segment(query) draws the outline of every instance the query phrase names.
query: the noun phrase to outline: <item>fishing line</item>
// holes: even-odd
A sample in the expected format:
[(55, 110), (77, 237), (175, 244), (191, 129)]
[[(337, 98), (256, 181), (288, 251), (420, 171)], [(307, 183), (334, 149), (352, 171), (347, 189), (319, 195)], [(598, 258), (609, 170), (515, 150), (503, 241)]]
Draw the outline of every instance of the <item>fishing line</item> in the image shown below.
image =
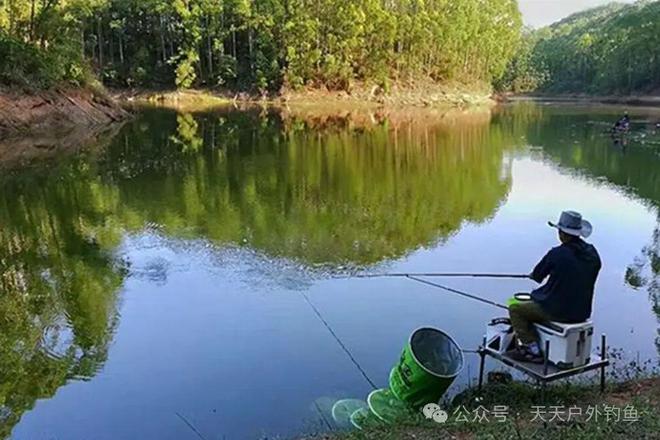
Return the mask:
[[(476, 277), (507, 278), (529, 278), (529, 275), (493, 274), (472, 274), (452, 273), (450, 274), (378, 274), (358, 276), (357, 277), (369, 278), (374, 277), (403, 277), (438, 288), (497, 307), (508, 310), (506, 306), (477, 296), (419, 278), (416, 276), (446, 276), (465, 277), (463, 276)], [(366, 372), (359, 363), (322, 315), (318, 309), (311, 301), (305, 293), (300, 293), (318, 318), (323, 324), (352, 362), (364, 378), (374, 390), (379, 388), (376, 385), (370, 378)]]
[(176, 415), (202, 440), (207, 440), (191, 422), (178, 412), (175, 412)]
[(435, 283), (415, 277), (415, 276), (410, 275), (406, 278), (425, 284), (432, 286), (460, 295), (491, 305), (497, 307), (508, 310), (508, 307), (502, 304), (479, 297), (468, 293), (439, 284)]
[(365, 379), (373, 389), (379, 389), (375, 384), (369, 377), (365, 371), (351, 353), (350, 351), (333, 330), (327, 321), (323, 317), (320, 312), (315, 306), (309, 299), (305, 293), (301, 293), (303, 297), (310, 306), (319, 319), (324, 325), (340, 346)]

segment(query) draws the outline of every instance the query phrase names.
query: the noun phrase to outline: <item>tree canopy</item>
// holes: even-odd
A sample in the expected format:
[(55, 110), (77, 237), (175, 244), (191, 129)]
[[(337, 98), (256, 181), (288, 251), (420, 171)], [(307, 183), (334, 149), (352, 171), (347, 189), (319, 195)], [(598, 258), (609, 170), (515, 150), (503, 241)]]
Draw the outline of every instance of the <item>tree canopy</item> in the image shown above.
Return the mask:
[(644, 0), (633, 4), (611, 4), (578, 13), (550, 26), (527, 34), (521, 50), (510, 64), (504, 81), (500, 83), (500, 88), (516, 91), (539, 91), (553, 93), (589, 93), (596, 94), (653, 92), (660, 88), (660, 2)]
[(516, 0), (78, 0), (14, 0), (0, 3), (0, 56), (4, 56), (0, 80), (6, 82), (36, 73), (20, 53), (30, 54), (29, 62), (42, 66), (35, 71), (45, 78), (44, 85), (60, 79), (80, 80), (87, 65), (91, 63), (106, 83), (118, 86), (176, 86), (182, 88), (198, 86), (264, 90), (289, 86), (318, 85), (347, 90), (355, 80), (377, 83), (385, 87), (393, 80), (407, 80), (421, 76), (438, 81), (489, 82), (501, 76), (519, 41), (521, 17)]

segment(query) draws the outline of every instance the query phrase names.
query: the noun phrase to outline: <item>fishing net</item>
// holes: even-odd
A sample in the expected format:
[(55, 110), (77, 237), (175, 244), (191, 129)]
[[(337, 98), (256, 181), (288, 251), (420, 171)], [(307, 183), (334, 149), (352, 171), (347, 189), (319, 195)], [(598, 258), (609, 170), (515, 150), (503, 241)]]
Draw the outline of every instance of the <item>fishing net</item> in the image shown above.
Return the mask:
[(362, 400), (354, 399), (342, 399), (335, 403), (332, 408), (332, 417), (339, 429), (346, 429), (354, 426), (351, 421), (351, 416), (357, 411), (361, 409), (367, 409), (367, 403)]
[(434, 375), (449, 377), (456, 376), (462, 368), (463, 364), (463, 355), (458, 345), (446, 334), (436, 329), (428, 328), (424, 328), (415, 332), (411, 339), (411, 347), (413, 354), (419, 363)]
[(379, 389), (370, 393), (367, 400), (371, 412), (384, 422), (391, 424), (404, 419), (412, 414), (411, 409), (406, 403), (400, 400), (388, 389)]
[(350, 419), (353, 426), (359, 430), (377, 427), (382, 425), (382, 422), (367, 408), (360, 408), (352, 414)]

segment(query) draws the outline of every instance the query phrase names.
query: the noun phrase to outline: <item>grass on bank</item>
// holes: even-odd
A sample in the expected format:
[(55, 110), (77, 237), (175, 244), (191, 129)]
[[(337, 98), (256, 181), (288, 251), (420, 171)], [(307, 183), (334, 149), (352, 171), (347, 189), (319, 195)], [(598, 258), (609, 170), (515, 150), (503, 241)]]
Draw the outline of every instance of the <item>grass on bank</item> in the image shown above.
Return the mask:
[[(605, 393), (601, 394), (597, 386), (565, 383), (550, 386), (547, 390), (545, 404), (541, 402), (538, 388), (523, 382), (496, 383), (486, 385), (479, 395), (475, 389), (470, 389), (459, 395), (445, 409), (449, 416), (447, 423), (441, 424), (425, 419), (421, 413), (401, 420), (395, 425), (375, 425), (361, 431), (325, 435), (319, 438), (338, 440), (404, 440), (481, 439), (585, 439), (660, 439), (660, 376), (651, 378), (631, 380), (623, 383), (609, 385)], [(504, 419), (493, 411), (496, 406), (508, 406)]]

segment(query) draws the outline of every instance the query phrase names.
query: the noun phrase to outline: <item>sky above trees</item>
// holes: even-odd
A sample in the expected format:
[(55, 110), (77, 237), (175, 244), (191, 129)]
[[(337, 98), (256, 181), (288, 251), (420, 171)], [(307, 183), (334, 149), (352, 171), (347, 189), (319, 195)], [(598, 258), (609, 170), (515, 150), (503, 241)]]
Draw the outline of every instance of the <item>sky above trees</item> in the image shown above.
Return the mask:
[[(613, 2), (615, 0), (519, 0), (520, 9), (523, 15), (524, 22), (527, 26), (538, 27), (548, 25), (569, 15), (582, 10)], [(635, 0), (616, 0), (617, 2), (626, 3), (633, 3)]]

